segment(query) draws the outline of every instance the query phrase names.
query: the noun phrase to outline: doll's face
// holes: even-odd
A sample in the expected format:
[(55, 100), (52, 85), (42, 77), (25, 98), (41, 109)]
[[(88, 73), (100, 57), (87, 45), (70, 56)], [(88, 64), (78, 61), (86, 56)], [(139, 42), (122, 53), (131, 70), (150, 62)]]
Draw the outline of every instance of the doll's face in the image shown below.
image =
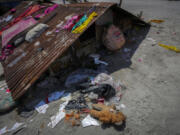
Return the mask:
[(108, 32), (109, 32), (109, 35), (110, 33), (113, 37), (113, 39), (119, 42), (123, 42), (124, 44), (125, 41), (123, 33), (119, 30), (119, 28), (113, 25), (111, 25)]

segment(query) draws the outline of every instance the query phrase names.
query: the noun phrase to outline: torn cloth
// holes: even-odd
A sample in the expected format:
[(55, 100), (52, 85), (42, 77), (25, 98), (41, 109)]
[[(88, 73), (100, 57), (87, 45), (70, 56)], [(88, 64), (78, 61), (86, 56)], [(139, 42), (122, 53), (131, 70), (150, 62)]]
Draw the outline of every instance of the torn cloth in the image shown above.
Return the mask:
[(28, 28), (36, 24), (37, 22), (34, 18), (30, 17), (23, 19), (18, 22), (11, 27), (6, 30), (5, 29), (2, 33), (2, 47), (5, 47), (11, 39)]
[(65, 107), (68, 103), (68, 101), (64, 102), (64, 103), (60, 105), (59, 112), (55, 115), (51, 117), (51, 122), (48, 123), (48, 126), (52, 128), (54, 128), (65, 116), (64, 107), (65, 109)]
[(46, 15), (50, 13), (55, 10), (58, 6), (58, 4), (54, 4), (53, 6), (49, 7), (46, 9), (45, 9), (44, 13), (36, 15), (35, 18), (38, 19), (45, 16)]
[(87, 19), (87, 15), (86, 14), (73, 26), (72, 31), (84, 23)]
[(9, 45), (5, 46), (4, 48), (2, 48), (1, 52), (0, 61), (2, 61), (6, 59), (6, 57), (13, 53), (14, 47), (15, 46)]
[(81, 19), (83, 15), (76, 15), (74, 16), (68, 20), (64, 26), (63, 25), (63, 29), (69, 30), (73, 30), (72, 29), (77, 22)]

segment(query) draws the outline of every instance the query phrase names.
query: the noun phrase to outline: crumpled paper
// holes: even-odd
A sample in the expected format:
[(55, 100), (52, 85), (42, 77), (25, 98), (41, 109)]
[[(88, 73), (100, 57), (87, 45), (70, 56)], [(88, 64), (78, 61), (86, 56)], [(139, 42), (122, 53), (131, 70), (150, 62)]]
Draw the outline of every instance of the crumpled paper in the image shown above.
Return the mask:
[(27, 126), (23, 123), (19, 123), (17, 122), (11, 127), (13, 128), (7, 129), (7, 126), (3, 127), (5, 128), (0, 129), (0, 135), (4, 134), (8, 132), (14, 131), (15, 130), (21, 126), (24, 125), (25, 128)]
[(43, 101), (40, 101), (35, 107), (36, 110), (40, 113), (45, 114), (47, 109), (47, 108), (50, 106)]
[(68, 101), (64, 102), (64, 103), (60, 105), (59, 112), (55, 115), (50, 118), (51, 119), (51, 123), (50, 121), (47, 126), (53, 128), (65, 117), (65, 114), (64, 109), (66, 105), (67, 105), (69, 101)]

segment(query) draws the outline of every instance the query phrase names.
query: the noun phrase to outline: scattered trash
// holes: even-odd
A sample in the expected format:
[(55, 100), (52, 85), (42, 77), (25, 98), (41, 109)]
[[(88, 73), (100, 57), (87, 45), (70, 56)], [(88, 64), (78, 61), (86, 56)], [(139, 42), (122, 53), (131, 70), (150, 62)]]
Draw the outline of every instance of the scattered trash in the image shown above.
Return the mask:
[(6, 89), (6, 93), (10, 93), (12, 91), (10, 89)]
[(142, 62), (142, 59), (140, 58), (139, 57), (138, 62)]
[(23, 123), (18, 123), (18, 122), (14, 124), (12, 128), (7, 131), (10, 132), (17, 129), (18, 128), (23, 125), (25, 124)]
[(48, 31), (48, 33), (47, 31), (45, 35), (47, 36), (53, 33), (52, 31)]
[(93, 18), (97, 16), (97, 14), (98, 13), (94, 12), (92, 13), (91, 13), (87, 19), (88, 20), (86, 20), (81, 24), (83, 25), (81, 25), (72, 31), (72, 33), (82, 33), (83, 31), (93, 19)]
[(86, 14), (73, 26), (72, 31), (74, 30), (81, 25), (87, 20), (87, 15)]
[(75, 99), (69, 101), (68, 103), (65, 107), (66, 110), (76, 109), (79, 110), (86, 108), (88, 108), (88, 104), (87, 106), (85, 98), (81, 96), (82, 97), (78, 97), (76, 101)]
[(81, 117), (79, 112), (77, 112), (77, 113), (73, 111), (74, 112), (68, 113), (66, 113), (65, 120), (67, 122), (71, 122), (72, 126), (79, 126), (80, 124), (80, 117)]
[[(95, 118), (99, 119), (102, 123), (118, 123), (123, 121), (126, 119), (123, 113), (119, 112), (120, 109), (125, 108), (124, 104), (118, 105), (122, 95), (121, 90), (121, 86), (120, 81), (114, 81), (110, 75), (103, 73), (99, 69), (108, 65), (108, 63), (104, 61), (100, 60), (100, 54), (92, 54), (88, 57), (84, 57), (89, 63), (78, 62), (82, 68), (79, 69), (69, 75), (66, 80), (65, 85), (68, 89), (68, 91), (56, 91), (48, 95), (49, 91), (55, 90), (59, 90), (60, 86), (62, 86), (61, 82), (65, 81), (61, 78), (64, 75), (66, 78), (66, 73), (51, 74), (53, 72), (45, 72), (41, 78), (35, 83), (33, 87), (37, 89), (49, 90), (45, 95), (45, 97), (43, 93), (43, 100), (39, 102), (39, 96), (36, 102), (31, 100), (35, 104), (31, 104), (36, 111), (41, 114), (45, 114), (49, 106), (47, 103), (58, 100), (59, 99), (65, 103), (60, 104), (58, 112), (53, 115), (47, 125), (48, 127), (53, 128), (64, 118), (66, 120), (71, 122), (72, 126), (77, 126), (81, 123), (83, 127), (94, 126), (99, 126), (100, 124)], [(91, 8), (88, 12), (84, 12), (83, 14), (79, 15), (72, 14), (66, 23), (62, 22), (64, 21), (56, 20), (60, 24), (52, 24), (56, 27), (49, 31), (45, 32), (51, 25), (43, 24), (44, 20), (40, 21), (33, 20), (29, 15), (42, 8), (45, 8), (45, 6), (35, 5), (37, 6), (33, 6), (20, 16), (20, 18), (15, 18), (17, 22), (12, 21), (13, 25), (8, 25), (8, 29), (3, 29), (2, 33), (4, 45), (4, 53), (9, 54), (13, 53), (13, 48), (15, 42), (15, 47), (24, 41), (32, 42), (44, 32), (46, 36), (51, 35), (54, 31), (58, 32), (63, 29), (69, 30), (73, 33), (80, 33), (84, 31), (97, 15), (95, 11), (95, 7)], [(114, 51), (120, 49), (125, 43), (125, 38), (122, 31), (116, 26), (111, 24), (106, 30), (103, 41), (106, 47), (110, 50)], [(19, 23), (27, 20), (32, 19), (34, 23), (21, 31), (15, 29), (15, 34), (7, 31)], [(24, 47), (28, 49), (33, 50), (29, 47), (24, 46), (21, 48), (14, 51), (22, 54), (16, 54), (20, 57), (16, 57), (15, 61), (12, 60), (8, 67), (12, 67), (16, 63), (20, 61), (26, 54), (23, 49)], [(40, 14), (38, 13), (35, 15), (36, 19), (44, 16), (55, 10), (59, 6), (56, 4), (52, 6), (47, 8), (44, 13)], [(0, 130), (0, 134), (8, 131), (12, 131), (25, 124), (21, 123), (15, 123), (11, 129), (7, 130), (7, 126)], [(40, 40), (34, 42), (33, 46), (36, 50), (41, 51), (47, 48), (43, 43), (40, 47)], [(15, 40), (12, 44), (8, 44), (11, 40), (13, 38), (22, 31), (27, 33)], [(20, 115), (26, 118), (32, 115), (31, 111), (27, 112), (27, 114), (25, 110)], [(86, 67), (91, 61), (93, 64), (93, 68), (85, 69), (84, 67), (88, 68), (90, 67)], [(65, 44), (69, 37), (63, 37), (63, 43)], [(123, 48), (124, 52), (129, 52), (132, 50), (128, 48)], [(5, 92), (10, 94), (11, 92), (8, 88)], [(32, 29), (27, 32), (27, 28), (32, 27)], [(24, 102), (25, 109), (26, 107), (28, 103)], [(109, 18), (113, 18), (114, 13), (113, 15), (106, 20), (109, 21)], [(6, 38), (7, 35), (11, 35), (10, 38)], [(56, 34), (57, 38), (62, 35)], [(49, 76), (47, 75), (51, 76), (44, 79), (44, 76)], [(34, 97), (30, 94), (28, 98)], [(44, 122), (42, 127), (41, 125), (40, 128), (44, 128)], [(60, 42), (55, 41), (55, 45)], [(47, 61), (52, 61), (49, 57)], [(74, 64), (76, 68), (78, 63)], [(73, 90), (72, 94), (68, 92)], [(85, 118), (80, 122), (82, 117)], [(10, 11), (14, 12), (17, 10), (12, 10)], [(51, 47), (49, 51), (53, 50)], [(29, 123), (33, 121), (32, 118)], [(42, 21), (43, 23), (37, 24)], [(55, 56), (56, 53), (51, 55)], [(72, 70), (73, 66), (69, 69)], [(93, 105), (92, 103), (98, 103)], [(29, 53), (27, 56), (30, 57)], [(37, 53), (36, 51), (32, 53)], [(44, 67), (45, 69), (48, 65)], [(80, 57), (78, 56), (80, 61)], [(89, 62), (88, 60), (92, 60)]]
[(119, 28), (114, 25), (110, 25), (105, 31), (102, 38), (103, 42), (103, 43), (106, 47), (108, 49), (112, 51), (115, 51), (121, 48), (125, 43), (125, 38), (122, 32)]
[(61, 28), (63, 24), (63, 21), (60, 22), (60, 23), (56, 25), (56, 28)]
[[(12, 21), (5, 27), (1, 29), (0, 34), (1, 35), (3, 31), (4, 31), (10, 28), (11, 30), (13, 26), (13, 28), (13, 29), (18, 27), (15, 27), (14, 26), (15, 25), (20, 22), (23, 22), (20, 26), (22, 27), (20, 27), (19, 28), (20, 29), (24, 29), (24, 27), (21, 26), (25, 25), (27, 25), (27, 21), (26, 23), (24, 22), (22, 21), (26, 21), (28, 18), (32, 18), (31, 15), (37, 11), (45, 7), (43, 6), (37, 5), (35, 5), (28, 7), (28, 9), (17, 17), (12, 20), (14, 21)], [(32, 23), (31, 21), (31, 25), (34, 25)]]
[(0, 129), (0, 135), (1, 135), (7, 132), (7, 126), (3, 127), (5, 128)]
[(17, 129), (21, 126), (24, 125), (25, 128), (27, 126), (23, 123), (20, 123), (16, 122), (12, 127), (11, 129), (7, 129), (7, 126), (6, 126), (0, 130), (0, 135), (4, 134), (8, 132), (11, 132)]
[(14, 41), (14, 46), (16, 47), (22, 43), (23, 43), (25, 39), (23, 38), (25, 37), (21, 37), (17, 39)]
[(76, 15), (68, 19), (68, 20), (64, 26), (63, 25), (63, 29), (65, 29), (71, 31), (75, 24), (80, 20), (83, 15), (84, 14), (80, 15)]
[(153, 44), (156, 44), (156, 40), (155, 40), (152, 38), (147, 38), (147, 40), (152, 41)]
[(103, 64), (107, 66), (108, 64), (109, 63), (99, 60), (100, 59), (100, 55), (96, 54), (91, 54), (90, 57), (94, 58), (95, 65), (96, 64)]
[(162, 44), (160, 43), (158, 43), (158, 45), (166, 49), (174, 51), (177, 53), (180, 53), (180, 49), (175, 46)]
[(91, 92), (88, 94), (88, 98), (92, 100), (94, 100), (98, 99), (98, 94), (93, 93), (95, 92)]
[(40, 44), (40, 42), (38, 41), (37, 42), (36, 41), (34, 45), (36, 46), (39, 46)]
[(119, 104), (121, 105), (116, 105), (116, 110), (120, 111), (121, 110), (126, 108), (127, 107), (123, 104)]
[(11, 20), (13, 17), (13, 15), (8, 15), (4, 20), (7, 22)]
[(3, 61), (7, 58), (5, 57), (7, 57), (12, 54), (14, 50), (14, 46), (10, 45), (6, 45), (6, 46), (2, 48), (1, 53), (0, 60)]
[(6, 112), (12, 109), (13, 109), (13, 108), (16, 104), (16, 103), (13, 99), (11, 95), (11, 94), (10, 90), (7, 89), (9, 89), (6, 82), (4, 81), (0, 81), (0, 114), (2, 112)]
[(26, 34), (25, 39), (26, 41), (31, 42), (36, 38), (40, 36), (49, 26), (47, 24), (43, 24), (41, 23), (39, 24), (33, 28)]
[(35, 120), (31, 119), (30, 122), (33, 122)]
[(61, 31), (59, 30), (54, 31), (57, 33)]
[(62, 104), (60, 106), (59, 112), (55, 115), (50, 118), (51, 120), (52, 121), (48, 123), (48, 126), (52, 128), (54, 128), (65, 116), (64, 107), (65, 109), (65, 107), (68, 103), (68, 101), (67, 101)]
[(121, 97), (119, 96), (115, 96), (111, 98), (110, 97), (109, 103), (116, 105), (119, 105)]
[(96, 76), (98, 73), (97, 71), (90, 69), (79, 69), (75, 71), (68, 76), (66, 80), (65, 85), (67, 88), (72, 87), (84, 82), (88, 82), (86, 81), (90, 79), (90, 77)]
[(10, 13), (15, 13), (16, 11), (15, 7), (14, 9), (13, 7), (10, 11), (12, 12)]
[(127, 107), (123, 104), (120, 104), (120, 107), (123, 109)]
[(98, 104), (104, 104), (105, 100), (104, 98), (100, 98), (96, 101), (98, 101)]
[(119, 82), (114, 81), (112, 77), (109, 75), (105, 73), (100, 73), (102, 74), (98, 74), (91, 82), (91, 84), (95, 85), (102, 84), (108, 84), (112, 86), (116, 91), (116, 92), (120, 92), (121, 90), (121, 83)]
[(102, 98), (108, 99), (114, 96), (115, 96), (116, 91), (111, 85), (107, 84), (100, 84), (98, 85), (94, 85), (96, 86), (89, 87), (85, 89), (81, 90), (81, 93), (85, 94), (86, 93), (94, 92), (94, 93), (98, 94), (99, 97), (104, 97)]
[(126, 53), (131, 51), (132, 50), (128, 48), (124, 48), (124, 52)]
[(40, 101), (35, 107), (36, 110), (40, 113), (45, 114), (47, 109), (47, 108), (50, 106), (43, 101)]
[[(26, 56), (26, 52), (22, 52), (24, 53), (20, 53), (22, 54), (17, 57), (15, 58), (17, 59), (15, 59), (10, 63), (6, 66), (11, 67), (18, 62), (24, 57)], [(6, 46), (9, 47), (10, 46), (11, 48), (11, 45)]]
[(19, 115), (24, 118), (28, 118), (33, 115), (34, 111), (35, 110), (23, 109), (20, 113)]
[(159, 20), (153, 19), (155, 20), (150, 20), (149, 23), (153, 23), (151, 22), (155, 23), (158, 23), (159, 24), (164, 22), (164, 20)]
[(51, 93), (48, 97), (48, 102), (51, 102), (57, 100), (62, 97), (65, 93), (65, 91), (60, 91), (62, 92), (59, 91), (58, 91)]
[(36, 24), (38, 22), (32, 17), (28, 17), (28, 18), (20, 20), (20, 21), (14, 24), (14, 25), (7, 29), (2, 32), (2, 47), (5, 47), (13, 37), (14, 37), (28, 28)]
[(63, 96), (60, 100), (63, 101), (70, 101), (72, 98), (71, 93), (67, 93), (69, 94)]
[(44, 15), (46, 15), (54, 11), (59, 5), (57, 4), (55, 4), (51, 6), (46, 9), (45, 8)]
[(85, 117), (82, 121), (83, 122), (81, 122), (83, 127), (94, 126), (100, 126), (99, 122), (95, 119), (93, 118), (89, 115)]

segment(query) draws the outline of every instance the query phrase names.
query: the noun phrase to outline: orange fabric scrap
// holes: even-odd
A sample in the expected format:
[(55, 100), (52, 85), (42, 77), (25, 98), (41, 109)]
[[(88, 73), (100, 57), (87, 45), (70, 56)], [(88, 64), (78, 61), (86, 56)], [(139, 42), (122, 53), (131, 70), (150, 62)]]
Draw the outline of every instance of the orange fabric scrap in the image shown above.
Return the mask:
[(157, 20), (156, 19), (148, 21), (151, 23), (151, 22), (156, 23), (158, 23), (159, 24), (164, 22), (164, 20)]

